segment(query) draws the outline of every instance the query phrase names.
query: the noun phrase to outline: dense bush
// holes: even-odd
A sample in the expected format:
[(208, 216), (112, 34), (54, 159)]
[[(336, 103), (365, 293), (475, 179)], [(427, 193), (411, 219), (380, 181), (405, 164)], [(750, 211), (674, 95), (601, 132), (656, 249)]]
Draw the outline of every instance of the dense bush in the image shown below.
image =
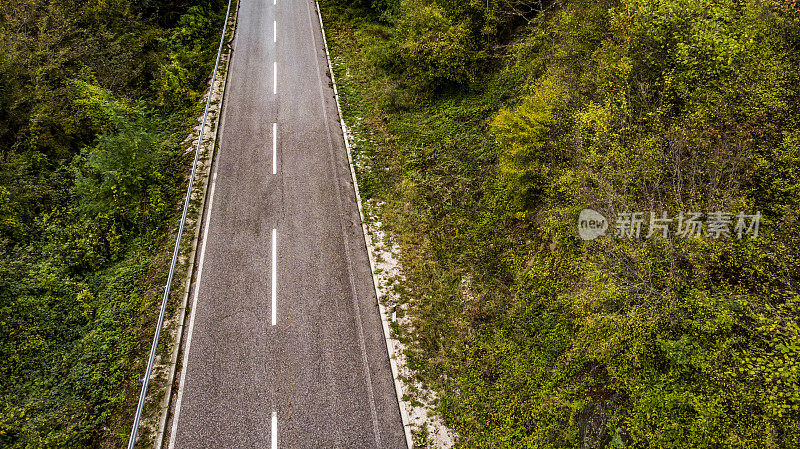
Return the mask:
[(129, 430), (138, 379), (152, 333), (159, 287), (165, 272), (157, 256), (175, 215), (187, 162), (178, 144), (188, 133), (198, 110), (197, 101), (210, 71), (225, 4), (220, 1), (191, 2), (150, 0), (76, 1), (7, 0), (0, 9), (0, 446), (12, 448), (122, 446)]
[(398, 47), (403, 63), (411, 66), (405, 72), (413, 89), (421, 92), (447, 82), (463, 82), (469, 79), (471, 69), (470, 64), (473, 53), (468, 44), (468, 27), (449, 18), (444, 9), (434, 3), (427, 5), (420, 1), (407, 1), (402, 4), (401, 17), (397, 26)]

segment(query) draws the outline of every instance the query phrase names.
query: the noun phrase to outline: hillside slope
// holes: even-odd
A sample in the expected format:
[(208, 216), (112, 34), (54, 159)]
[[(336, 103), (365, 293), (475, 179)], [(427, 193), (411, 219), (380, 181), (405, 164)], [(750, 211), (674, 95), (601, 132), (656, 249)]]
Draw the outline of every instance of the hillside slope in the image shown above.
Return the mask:
[(227, 2), (212, 0), (109, 0), (5, 0), (0, 11), (0, 446), (7, 448), (33, 448), (122, 447), (126, 443), (156, 318), (168, 262), (167, 250), (185, 185), (188, 157), (179, 143), (189, 134), (202, 106), (198, 100), (207, 86)]
[[(799, 251), (800, 245), (800, 8), (791, 1), (516, 1), (326, 0), (322, 4), (346, 121), (353, 131), (362, 195), (383, 206), (373, 211), (402, 248), (401, 258), (407, 280), (400, 288), (414, 328), (400, 336), (409, 343), (408, 360), (420, 378), (440, 394), (439, 413), (460, 436), (459, 447), (793, 448), (800, 445)], [(587, 207), (603, 215), (610, 225), (605, 236), (586, 242), (579, 237), (578, 216)]]

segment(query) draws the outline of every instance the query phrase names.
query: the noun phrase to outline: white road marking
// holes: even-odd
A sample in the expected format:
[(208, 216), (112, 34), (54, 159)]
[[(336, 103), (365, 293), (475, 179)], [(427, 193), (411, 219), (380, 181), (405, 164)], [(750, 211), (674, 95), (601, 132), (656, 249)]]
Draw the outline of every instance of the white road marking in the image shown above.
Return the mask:
[(277, 278), (276, 280), (277, 272), (277, 230), (273, 228), (272, 233), (272, 268), (271, 272), (272, 282), (271, 290), (272, 294), (272, 326), (276, 325), (277, 317), (276, 308)]
[(271, 441), (271, 445), (272, 449), (277, 449), (278, 446), (277, 441), (278, 443), (277, 426), (277, 412), (273, 410), (272, 415), (272, 422)]
[(217, 176), (217, 172), (215, 170), (212, 181), (205, 226), (199, 259), (192, 304), (185, 348), (184, 352), (183, 363), (173, 419), (172, 429), (170, 433), (170, 438), (169, 449), (174, 449), (175, 445), (185, 383), (186, 374), (188, 370), (188, 363), (198, 300), (198, 296), (200, 287), (207, 241), (209, 229)]
[(273, 123), (273, 155), (272, 153), (273, 159), (272, 163), (273, 167), (273, 175), (277, 174), (277, 123)]
[(277, 94), (277, 62), (274, 62), (273, 67), (273, 94)]
[(273, 42), (275, 43), (277, 40), (277, 36), (276, 21), (273, 21)]

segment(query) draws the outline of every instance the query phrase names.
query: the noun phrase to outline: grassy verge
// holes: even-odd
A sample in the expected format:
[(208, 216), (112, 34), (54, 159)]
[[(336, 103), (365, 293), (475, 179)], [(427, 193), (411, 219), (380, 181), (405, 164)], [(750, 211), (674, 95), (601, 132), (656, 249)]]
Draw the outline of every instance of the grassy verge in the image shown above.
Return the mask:
[(500, 80), (485, 92), (464, 93), (452, 92), (420, 105), (374, 62), (391, 32), (387, 26), (362, 18), (357, 10), (349, 11), (322, 7), (343, 104), (343, 113), (353, 135), (353, 150), (363, 196), (383, 205), (372, 211), (402, 248), (400, 259), (408, 280), (401, 288), (402, 310), (413, 315), (415, 334), (404, 336), (399, 328), (401, 340), (409, 344), (408, 365), (424, 382), (442, 393), (442, 412), (450, 425), (463, 435), (477, 435), (485, 425), (474, 425), (480, 416), (448, 405), (454, 398), (451, 375), (464, 369), (463, 363), (473, 363), (461, 343), (475, 336), (474, 322), (494, 320), (509, 304), (509, 286), (514, 278), (514, 271), (532, 243), (525, 243), (525, 225), (506, 218), (508, 214), (494, 196), (498, 147), (487, 138), (488, 121), (513, 91)]

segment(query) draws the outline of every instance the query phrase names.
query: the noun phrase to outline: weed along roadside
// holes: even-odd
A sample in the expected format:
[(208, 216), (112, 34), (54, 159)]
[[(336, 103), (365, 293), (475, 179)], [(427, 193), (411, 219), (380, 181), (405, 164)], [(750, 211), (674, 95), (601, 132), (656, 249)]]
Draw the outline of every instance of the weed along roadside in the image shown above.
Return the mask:
[(406, 0), (367, 3), (332, 0), (320, 3), (365, 210), (377, 257), (388, 306), (397, 305), (398, 321), (391, 328), (400, 348), (407, 406), (436, 418), (415, 422), (414, 443), (420, 447), (761, 447), (791, 448), (800, 445), (800, 350), (798, 346), (798, 158), (798, 53), (794, 50), (800, 34), (800, 9), (780, 1), (694, 4), (669, 0), (653, 2), (493, 2), (467, 5)]

